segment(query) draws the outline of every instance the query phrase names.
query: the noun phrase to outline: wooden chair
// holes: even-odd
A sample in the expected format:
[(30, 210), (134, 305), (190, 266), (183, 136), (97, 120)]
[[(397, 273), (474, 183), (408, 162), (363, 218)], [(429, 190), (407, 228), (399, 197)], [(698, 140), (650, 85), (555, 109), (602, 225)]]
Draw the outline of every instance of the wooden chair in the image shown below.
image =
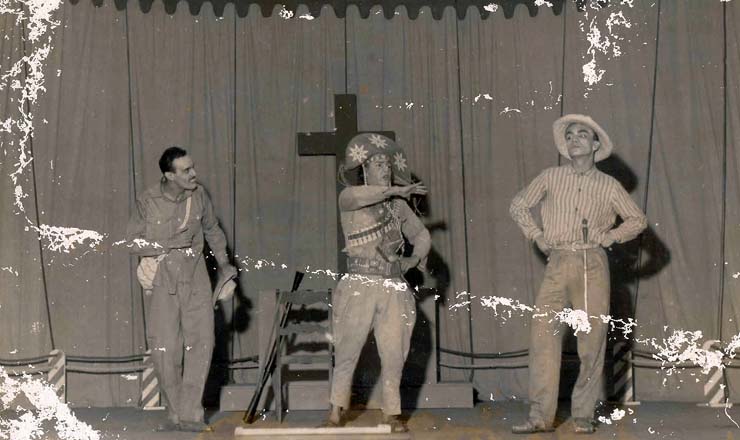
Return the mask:
[[(331, 387), (334, 356), (332, 338), (327, 336), (328, 354), (310, 354), (290, 355), (283, 353), (287, 348), (289, 339), (298, 335), (310, 334), (333, 335), (332, 324), (332, 291), (330, 289), (325, 291), (300, 290), (294, 291), (280, 291), (277, 298), (274, 333), (277, 337), (275, 360), (275, 366), (272, 381), (276, 412), (278, 421), (282, 422), (283, 414), (283, 366), (291, 364), (327, 364), (329, 381)], [(295, 305), (309, 306), (310, 305), (321, 304), (325, 305), (328, 312), (328, 325), (305, 321), (300, 315), (303, 310), (296, 310)]]

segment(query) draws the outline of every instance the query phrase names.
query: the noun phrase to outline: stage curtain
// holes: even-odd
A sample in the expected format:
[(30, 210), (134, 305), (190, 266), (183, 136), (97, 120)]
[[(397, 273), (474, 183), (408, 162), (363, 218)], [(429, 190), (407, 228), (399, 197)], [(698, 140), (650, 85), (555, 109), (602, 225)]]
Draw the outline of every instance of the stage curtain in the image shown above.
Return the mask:
[[(3, 208), (0, 212), (0, 235), (2, 242), (0, 249), (0, 327), (0, 359), (26, 358), (48, 354), (52, 347), (46, 304), (40, 246), (35, 232), (29, 226), (38, 222), (35, 181), (32, 162), (18, 178), (17, 184), (27, 197), (22, 199), (24, 213), (14, 206), (16, 187), (9, 176), (16, 171), (20, 157), (20, 131), (14, 128), (10, 133), (0, 130), (0, 202)], [(8, 30), (0, 41), (0, 65), (3, 74), (24, 57), (24, 26), (16, 26), (14, 16), (6, 14), (0, 16), (0, 27)], [(20, 101), (22, 90), (6, 87), (0, 90), (0, 120), (5, 121), (12, 118), (18, 121), (21, 117)], [(26, 154), (33, 154), (33, 144), (30, 138), (25, 148)], [(26, 78), (22, 71), (16, 78), (22, 83)]]
[[(727, 81), (726, 90), (726, 167), (725, 196), (726, 208), (724, 220), (724, 228), (725, 262), (723, 283), (724, 289), (723, 295), (722, 340), (725, 344), (740, 332), (740, 163), (740, 6), (733, 2), (725, 4), (726, 74)], [(737, 368), (738, 363), (735, 359), (727, 372), (731, 401), (736, 402), (740, 401), (740, 372)]]
[[(636, 337), (664, 339), (677, 330), (701, 330), (705, 338), (718, 338), (720, 323), (719, 309), (722, 262), (721, 255), (723, 238), (720, 234), (722, 221), (724, 121), (723, 46), (723, 7), (719, 3), (713, 6), (702, 3), (683, 0), (660, 2), (660, 7), (653, 131), (646, 211), (650, 225), (660, 243), (664, 244), (669, 262), (656, 276), (640, 281), (636, 312), (637, 322)], [(653, 400), (702, 400), (697, 394), (704, 388), (686, 383), (694, 381), (695, 370), (657, 380), (654, 369), (636, 369), (637, 398)]]
[(336, 280), (323, 271), (337, 271), (336, 182), (334, 158), (324, 156), (299, 157), (297, 153), (297, 132), (328, 132), (334, 130), (334, 94), (345, 92), (344, 26), (330, 8), (325, 7), (319, 16), (308, 20), (308, 10), (299, 7), (291, 21), (279, 18), (277, 9), (271, 18), (264, 18), (254, 4), (244, 19), (238, 19), (236, 26), (236, 170), (236, 252), (243, 272), (240, 281), (244, 297), (234, 321), (236, 326), (234, 357), (258, 355), (257, 323), (259, 319), (273, 320), (273, 315), (261, 315), (258, 297), (261, 291), (278, 289), (289, 290), (296, 270), (307, 273), (300, 288), (335, 288)]
[[(105, 235), (104, 243), (92, 250), (87, 242), (67, 251), (53, 249), (49, 240), (42, 240), (44, 271), (55, 345), (69, 355), (96, 356), (121, 356), (139, 352), (143, 341), (139, 295), (132, 287), (130, 259), (126, 250), (111, 243), (124, 238), (127, 217), (131, 206), (130, 129), (127, 51), (126, 42), (126, 16), (111, 3), (98, 7), (78, 8), (65, 1), (54, 16), (60, 22), (53, 35), (53, 49), (44, 67), (46, 91), (34, 106), (34, 163), (37, 181), (38, 216), (41, 224), (92, 230)], [(67, 374), (68, 400), (75, 406), (134, 406), (138, 404), (139, 383), (122, 376), (71, 373)], [(68, 362), (68, 367), (91, 366)]]
[[(467, 238), (469, 254), (471, 292), (475, 297), (470, 305), (474, 352), (479, 353), (505, 353), (526, 350), (529, 344), (529, 315), (508, 317), (508, 310), (496, 317), (494, 310), (481, 304), (481, 296), (507, 297), (532, 305), (544, 268), (543, 260), (523, 235), (509, 214), (509, 206), (515, 194), (546, 168), (557, 164), (557, 152), (552, 141), (551, 123), (560, 116), (562, 87), (562, 46), (564, 27), (563, 17), (554, 15), (548, 8), (541, 8), (536, 18), (529, 17), (526, 8), (517, 7), (512, 20), (495, 13), (486, 21), (471, 10), (459, 24), (462, 116), (464, 156)], [(484, 399), (526, 398), (527, 386), (526, 354), (516, 360), (525, 367), (514, 369), (476, 369), (475, 384)], [(477, 359), (476, 364), (491, 364), (489, 359)]]

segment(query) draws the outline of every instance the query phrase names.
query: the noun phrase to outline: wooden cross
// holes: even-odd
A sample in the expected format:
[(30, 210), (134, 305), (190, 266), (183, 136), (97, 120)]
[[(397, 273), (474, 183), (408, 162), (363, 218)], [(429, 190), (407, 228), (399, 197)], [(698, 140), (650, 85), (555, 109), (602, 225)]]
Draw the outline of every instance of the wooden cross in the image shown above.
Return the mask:
[[(395, 132), (385, 131), (359, 132), (357, 118), (357, 99), (355, 94), (340, 94), (334, 96), (335, 118), (336, 131), (328, 132), (297, 133), (298, 154), (302, 156), (316, 155), (335, 156), (335, 160), (337, 171), (344, 158), (345, 149), (349, 140), (357, 134), (366, 133), (379, 133), (395, 141)], [(339, 217), (339, 210), (337, 210), (337, 230), (338, 272), (346, 273), (346, 262), (341, 250), (344, 246), (344, 240)], [(341, 184), (337, 182), (335, 202), (337, 201), (339, 193), (343, 188)]]

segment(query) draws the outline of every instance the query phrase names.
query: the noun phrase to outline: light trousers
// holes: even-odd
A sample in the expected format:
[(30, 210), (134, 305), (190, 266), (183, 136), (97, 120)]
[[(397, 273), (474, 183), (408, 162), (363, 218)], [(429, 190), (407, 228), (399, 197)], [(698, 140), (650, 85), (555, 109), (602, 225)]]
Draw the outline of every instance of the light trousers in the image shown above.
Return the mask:
[[(608, 260), (603, 248), (586, 250), (587, 292), (584, 292), (584, 251), (555, 250), (551, 253), (542, 284), (536, 299), (536, 306), (540, 312), (548, 314), (543, 317), (533, 317), (530, 336), (529, 371), (529, 381), (530, 419), (551, 425), (555, 418), (558, 397), (564, 324), (554, 318), (554, 313), (569, 307), (586, 311), (591, 316), (608, 315), (610, 289)], [(580, 332), (576, 334), (578, 355), (581, 363), (577, 380), (573, 391), (571, 413), (574, 418), (593, 418), (595, 406), (603, 387), (603, 369), (608, 326), (600, 319), (591, 318), (589, 322), (592, 330), (588, 333)]]
[(349, 409), (353, 375), (362, 350), (370, 330), (373, 330), (381, 362), (381, 374), (383, 405), (383, 413), (389, 415), (401, 414), (400, 385), (403, 367), (407, 357), (412, 333), (416, 318), (415, 309), (415, 300), (409, 288), (401, 292), (395, 286), (406, 286), (401, 279), (384, 280), (381, 276), (363, 276), (362, 280), (355, 279), (350, 275), (340, 280), (333, 295), (333, 323), (335, 358), (331, 395), (331, 404)]

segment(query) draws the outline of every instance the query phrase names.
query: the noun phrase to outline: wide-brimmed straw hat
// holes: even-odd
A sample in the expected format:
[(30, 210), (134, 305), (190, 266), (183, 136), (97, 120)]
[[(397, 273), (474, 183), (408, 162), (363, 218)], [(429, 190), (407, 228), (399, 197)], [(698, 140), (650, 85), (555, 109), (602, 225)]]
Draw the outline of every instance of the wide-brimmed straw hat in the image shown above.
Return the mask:
[(607, 158), (611, 153), (613, 149), (613, 145), (607, 133), (589, 116), (578, 114), (568, 114), (556, 120), (553, 124), (553, 134), (555, 143), (561, 155), (568, 159), (571, 159), (568, 150), (565, 135), (567, 128), (574, 123), (579, 123), (587, 126), (593, 129), (598, 136), (600, 145), (599, 149), (595, 153), (594, 161), (598, 162)]

